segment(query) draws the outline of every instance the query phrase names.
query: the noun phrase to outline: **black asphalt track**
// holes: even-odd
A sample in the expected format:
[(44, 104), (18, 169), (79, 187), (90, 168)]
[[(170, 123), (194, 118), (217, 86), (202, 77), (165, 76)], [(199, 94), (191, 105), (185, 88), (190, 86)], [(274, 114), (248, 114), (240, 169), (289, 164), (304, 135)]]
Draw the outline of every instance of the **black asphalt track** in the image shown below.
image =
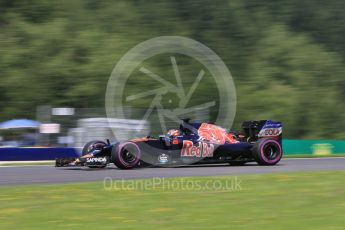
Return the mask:
[(244, 166), (214, 165), (198, 166), (187, 166), (175, 168), (141, 168), (130, 170), (120, 170), (113, 166), (108, 167), (104, 169), (74, 168), (56, 168), (52, 166), (0, 166), (0, 186), (16, 185), (23, 184), (37, 184), (81, 182), (102, 181), (106, 177), (114, 179), (123, 179), (127, 180), (132, 179), (155, 178), (184, 177), (205, 176), (228, 175), (233, 176), (245, 174), (281, 173), (290, 172), (320, 171), (331, 170), (345, 170), (345, 158), (313, 158), (307, 159), (283, 159), (277, 166), (259, 166), (255, 163), (251, 163)]

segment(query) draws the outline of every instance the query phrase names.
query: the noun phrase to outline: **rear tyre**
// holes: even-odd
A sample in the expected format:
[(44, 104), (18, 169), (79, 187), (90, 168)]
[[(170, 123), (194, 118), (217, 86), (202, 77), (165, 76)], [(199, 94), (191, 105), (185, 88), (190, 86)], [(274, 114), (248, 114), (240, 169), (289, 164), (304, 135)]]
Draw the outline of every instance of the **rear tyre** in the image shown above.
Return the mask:
[[(91, 141), (86, 144), (85, 145), (82, 150), (82, 156), (84, 156), (91, 153), (96, 150), (101, 150), (104, 146), (108, 145), (105, 142), (97, 140), (93, 140), (95, 141)], [(102, 168), (106, 167), (105, 165), (103, 166), (87, 166), (90, 168)]]
[(138, 166), (139, 163), (141, 158), (141, 151), (139, 147), (136, 143), (132, 142), (126, 142), (116, 146), (112, 151), (112, 159), (117, 168), (124, 169), (132, 169)]
[(277, 141), (273, 139), (265, 138), (261, 139), (259, 139), (255, 144), (252, 150), (254, 158), (259, 165), (274, 165), (278, 163), (281, 160), (282, 156), (282, 149), (281, 144)]

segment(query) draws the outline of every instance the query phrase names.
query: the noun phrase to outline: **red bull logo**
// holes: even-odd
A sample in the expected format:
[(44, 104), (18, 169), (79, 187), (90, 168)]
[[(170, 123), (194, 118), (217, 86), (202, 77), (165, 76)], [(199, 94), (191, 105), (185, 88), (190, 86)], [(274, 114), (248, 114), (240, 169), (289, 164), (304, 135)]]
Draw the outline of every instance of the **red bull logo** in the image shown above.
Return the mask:
[(213, 157), (214, 149), (214, 145), (203, 142), (197, 142), (199, 143), (195, 146), (194, 146), (192, 141), (186, 140), (184, 141), (183, 142), (183, 146), (181, 152), (181, 157)]

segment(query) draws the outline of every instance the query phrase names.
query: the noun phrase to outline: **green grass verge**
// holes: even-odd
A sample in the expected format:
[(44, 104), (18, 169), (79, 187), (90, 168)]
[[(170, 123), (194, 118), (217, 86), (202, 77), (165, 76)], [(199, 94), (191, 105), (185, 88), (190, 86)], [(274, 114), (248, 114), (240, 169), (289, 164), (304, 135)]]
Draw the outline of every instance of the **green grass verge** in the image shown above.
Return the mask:
[[(271, 175), (249, 175), (237, 177), (241, 182), (235, 190), (231, 190), (229, 184), (236, 177), (219, 177), (172, 179), (166, 179), (164, 185), (148, 186), (152, 189), (133, 189), (133, 183), (150, 185), (151, 180), (129, 181), (120, 186), (120, 182), (109, 191), (103, 188), (103, 182), (56, 185), (38, 185), (7, 187), (0, 187), (0, 229), (263, 229), (267, 230), (274, 229), (344, 229), (345, 223), (345, 171), (333, 171), (331, 172), (298, 173)], [(227, 189), (212, 190), (205, 187), (212, 185), (216, 181), (218, 187), (228, 185)], [(201, 186), (191, 190), (191, 184)]]

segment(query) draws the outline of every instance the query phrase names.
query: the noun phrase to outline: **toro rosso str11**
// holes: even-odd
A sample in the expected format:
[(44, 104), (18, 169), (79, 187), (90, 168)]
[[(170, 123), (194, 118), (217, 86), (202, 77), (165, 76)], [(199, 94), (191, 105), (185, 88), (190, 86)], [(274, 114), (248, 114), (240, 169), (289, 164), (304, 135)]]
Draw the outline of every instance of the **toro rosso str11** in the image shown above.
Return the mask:
[(174, 166), (190, 164), (203, 164), (228, 163), (231, 165), (242, 165), (246, 163), (255, 161), (260, 165), (274, 165), (278, 163), (282, 157), (282, 123), (269, 120), (251, 121), (243, 122), (241, 132), (229, 132), (225, 129), (212, 123), (190, 123), (189, 119), (185, 119), (178, 129), (170, 129), (167, 134), (162, 135), (158, 138), (148, 137), (112, 144), (101, 141), (91, 141), (84, 146), (81, 157), (77, 158), (72, 158), (56, 159), (56, 167), (75, 166), (86, 166), (92, 168), (101, 168), (105, 167), (110, 163), (114, 163), (119, 169), (131, 169), (137, 167), (146, 165), (157, 166)]

